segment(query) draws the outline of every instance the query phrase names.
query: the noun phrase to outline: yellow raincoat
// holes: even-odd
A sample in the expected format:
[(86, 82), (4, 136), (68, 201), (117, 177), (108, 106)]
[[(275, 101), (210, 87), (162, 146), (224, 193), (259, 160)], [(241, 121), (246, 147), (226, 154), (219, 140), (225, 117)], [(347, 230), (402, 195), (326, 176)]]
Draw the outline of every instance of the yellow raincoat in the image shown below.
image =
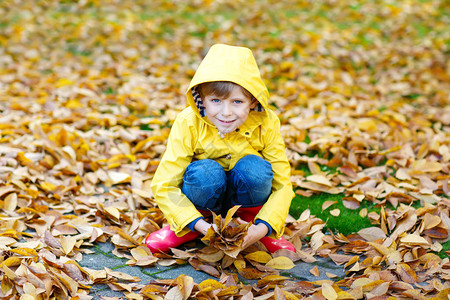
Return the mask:
[[(285, 146), (280, 133), (280, 122), (277, 116), (268, 106), (269, 93), (261, 78), (257, 64), (250, 49), (246, 48), (217, 44), (212, 47), (198, 68), (186, 93), (189, 106), (178, 115), (173, 125), (168, 141), (166, 150), (152, 181), (151, 187), (157, 204), (164, 214), (174, 232), (180, 236), (190, 231), (186, 226), (195, 219), (202, 216), (188, 198), (182, 193), (181, 188), (185, 171), (193, 159), (214, 159), (227, 171), (231, 170), (242, 157), (251, 154), (258, 155), (271, 163), (274, 175), (271, 195), (258, 214), (255, 219), (260, 219), (270, 224), (277, 238), (282, 235), (290, 204), (294, 195), (290, 179), (290, 166), (285, 153)], [(255, 110), (250, 111), (248, 118), (236, 131), (227, 134), (222, 139), (217, 129), (204, 114), (200, 96), (195, 92), (195, 87), (202, 83), (213, 81), (230, 81), (240, 85), (249, 91), (260, 102)]]

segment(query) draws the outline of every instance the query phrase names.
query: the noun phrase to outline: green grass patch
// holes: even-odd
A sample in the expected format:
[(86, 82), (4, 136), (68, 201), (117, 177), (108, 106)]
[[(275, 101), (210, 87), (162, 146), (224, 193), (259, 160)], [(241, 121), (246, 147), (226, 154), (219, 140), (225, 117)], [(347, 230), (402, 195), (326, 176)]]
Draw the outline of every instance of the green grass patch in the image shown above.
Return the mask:
[[(308, 197), (296, 195), (291, 204), (290, 213), (294, 218), (298, 218), (302, 212), (309, 208), (311, 214), (316, 216), (326, 222), (326, 228), (335, 233), (341, 233), (345, 235), (357, 232), (361, 229), (373, 226), (367, 217), (362, 217), (358, 214), (363, 208), (367, 209), (368, 213), (373, 211), (379, 213), (380, 208), (375, 206), (376, 205), (368, 201), (362, 201), (360, 208), (355, 210), (348, 209), (343, 205), (342, 198), (344, 198), (344, 194), (331, 194), (321, 193)], [(338, 201), (326, 209), (322, 211), (322, 206), (325, 201)], [(329, 213), (334, 209), (340, 209), (340, 215), (336, 217)]]
[(449, 256), (444, 252), (449, 251), (450, 251), (450, 240), (442, 244), (443, 248), (440, 252), (437, 253), (437, 255), (441, 258), (448, 258)]

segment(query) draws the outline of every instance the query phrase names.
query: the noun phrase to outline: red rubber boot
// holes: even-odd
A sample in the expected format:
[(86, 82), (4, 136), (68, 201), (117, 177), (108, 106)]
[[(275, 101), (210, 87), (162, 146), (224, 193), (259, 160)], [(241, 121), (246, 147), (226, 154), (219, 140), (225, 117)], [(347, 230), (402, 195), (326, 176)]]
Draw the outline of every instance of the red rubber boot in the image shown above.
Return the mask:
[[(184, 235), (179, 238), (170, 228), (170, 224), (160, 229), (147, 235), (144, 242), (151, 251), (153, 253), (163, 252), (166, 253), (172, 248), (177, 247), (185, 243), (193, 240), (200, 236), (200, 233), (196, 231), (191, 231)], [(202, 215), (205, 216), (211, 215), (211, 212), (207, 211), (201, 211), (199, 210)]]
[[(264, 244), (268, 251), (272, 253), (280, 249), (287, 249), (293, 252), (297, 252), (295, 246), (284, 238), (282, 237), (275, 239), (268, 237), (264, 237), (259, 240)], [(256, 207), (241, 207), (237, 210), (236, 215), (245, 221), (248, 222), (252, 222), (259, 211), (263, 206), (258, 206)]]
[(146, 237), (145, 242), (146, 246), (150, 249), (152, 253), (165, 252), (163, 253), (169, 252), (170, 248), (174, 248), (182, 244), (193, 240), (197, 238), (201, 233), (194, 231), (189, 232), (183, 236), (179, 237), (175, 234), (175, 232), (170, 229), (170, 224), (158, 230), (151, 233)]

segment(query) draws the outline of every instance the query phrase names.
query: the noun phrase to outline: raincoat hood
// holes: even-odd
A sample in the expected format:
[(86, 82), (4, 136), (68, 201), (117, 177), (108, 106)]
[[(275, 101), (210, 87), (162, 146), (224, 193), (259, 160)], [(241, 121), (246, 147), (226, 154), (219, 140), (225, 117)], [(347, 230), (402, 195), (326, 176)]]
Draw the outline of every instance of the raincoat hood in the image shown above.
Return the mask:
[(188, 103), (197, 114), (201, 117), (205, 117), (205, 110), (200, 95), (196, 92), (195, 87), (206, 82), (223, 81), (227, 81), (235, 83), (241, 86), (251, 93), (258, 101), (259, 103), (254, 110), (259, 111), (264, 111), (268, 109), (268, 103), (269, 93), (261, 77), (259, 69), (251, 50), (245, 47), (231, 46), (223, 44), (217, 44), (212, 46), (198, 68), (190, 84), (186, 93)]

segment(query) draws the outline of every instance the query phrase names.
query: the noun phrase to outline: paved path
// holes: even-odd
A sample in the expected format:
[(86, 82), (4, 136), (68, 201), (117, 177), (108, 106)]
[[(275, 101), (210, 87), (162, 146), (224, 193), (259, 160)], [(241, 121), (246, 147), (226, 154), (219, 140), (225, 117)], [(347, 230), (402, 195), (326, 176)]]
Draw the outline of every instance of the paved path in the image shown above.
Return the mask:
[[(127, 259), (117, 258), (112, 252), (114, 246), (109, 243), (101, 243), (90, 249), (96, 252), (92, 254), (84, 254), (83, 259), (80, 263), (81, 266), (97, 270), (101, 270), (106, 267), (116, 271), (123, 272), (141, 278), (140, 284), (147, 284), (153, 280), (158, 279), (174, 279), (180, 275), (183, 274), (193, 277), (195, 283), (199, 283), (207, 279), (218, 279), (203, 272), (194, 270), (190, 264), (180, 265), (172, 267), (164, 267), (157, 264), (153, 267), (148, 267), (130, 266), (126, 265)], [(329, 259), (314, 257), (319, 260), (314, 263), (297, 262), (295, 267), (289, 270), (280, 272), (281, 275), (290, 277), (294, 280), (314, 281), (324, 279), (329, 279), (326, 275), (326, 271), (343, 278), (345, 272), (342, 266), (337, 266)], [(107, 285), (93, 285), (90, 294), (95, 299), (102, 299), (102, 297), (123, 297), (123, 293), (111, 290)], [(309, 272), (315, 265), (319, 270), (319, 277), (314, 276)], [(252, 280), (242, 279), (245, 283), (252, 284)]]

